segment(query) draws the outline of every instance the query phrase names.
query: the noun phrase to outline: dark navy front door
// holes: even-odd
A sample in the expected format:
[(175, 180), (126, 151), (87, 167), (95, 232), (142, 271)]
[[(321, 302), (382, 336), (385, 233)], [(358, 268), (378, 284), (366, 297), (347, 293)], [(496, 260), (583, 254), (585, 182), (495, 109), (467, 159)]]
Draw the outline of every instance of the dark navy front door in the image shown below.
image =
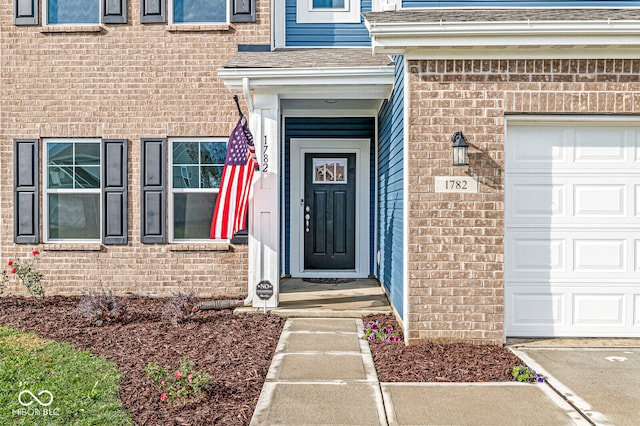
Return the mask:
[(303, 228), (304, 236), (304, 270), (322, 270), (355, 269), (355, 246), (356, 154), (319, 154), (305, 153), (304, 208)]

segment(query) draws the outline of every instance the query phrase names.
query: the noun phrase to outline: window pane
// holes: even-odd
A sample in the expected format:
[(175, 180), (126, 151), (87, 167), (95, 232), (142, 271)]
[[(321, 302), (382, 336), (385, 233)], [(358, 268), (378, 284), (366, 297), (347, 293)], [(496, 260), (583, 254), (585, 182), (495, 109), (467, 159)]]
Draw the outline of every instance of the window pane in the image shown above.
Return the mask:
[(73, 143), (69, 143), (47, 142), (48, 165), (73, 165)]
[(173, 188), (199, 188), (199, 181), (198, 166), (173, 166)]
[(48, 166), (48, 188), (73, 188), (73, 168), (69, 167), (62, 167)]
[(174, 239), (209, 239), (211, 223), (217, 195), (213, 193), (177, 193), (173, 195), (174, 197)]
[(209, 22), (226, 22), (226, 0), (174, 0), (174, 14), (173, 18), (175, 23)]
[(86, 167), (75, 167), (75, 176), (76, 184), (75, 188), (100, 188), (100, 166), (88, 166)]
[(201, 166), (201, 188), (219, 188), (223, 167), (224, 166)]
[(173, 164), (177, 165), (188, 164), (197, 164), (199, 156), (198, 142), (173, 142)]
[(49, 222), (48, 226), (49, 238), (54, 239), (100, 239), (100, 194), (49, 194), (48, 214)]
[(75, 165), (100, 165), (100, 143), (75, 143)]
[(313, 9), (344, 9), (345, 5), (345, 1), (343, 0), (313, 0)]
[(226, 142), (206, 142), (201, 144), (201, 164), (210, 164), (223, 165), (225, 161), (226, 153)]
[(99, 0), (48, 0), (48, 24), (68, 24), (73, 23), (77, 24), (88, 23), (99, 23)]

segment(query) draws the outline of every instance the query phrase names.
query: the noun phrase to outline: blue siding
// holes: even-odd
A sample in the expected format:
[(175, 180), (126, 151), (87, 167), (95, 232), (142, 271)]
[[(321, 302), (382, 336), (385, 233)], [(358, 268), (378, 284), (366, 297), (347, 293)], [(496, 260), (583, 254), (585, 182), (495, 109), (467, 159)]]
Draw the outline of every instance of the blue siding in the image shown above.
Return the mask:
[(537, 1), (517, 0), (473, 0), (449, 1), (412, 0), (403, 0), (402, 7), (407, 8), (446, 7), (566, 7), (570, 6), (577, 7), (582, 7), (586, 6), (595, 7), (609, 7), (640, 6), (640, 1), (634, 0), (619, 0), (615, 1), (597, 0), (541, 0)]
[[(371, 140), (370, 165), (370, 170), (374, 171), (375, 157), (374, 143), (375, 139), (375, 117), (327, 118), (304, 118), (292, 117), (285, 119), (284, 175), (285, 183), (285, 210), (284, 215), (285, 249), (283, 254), (285, 258), (285, 274), (290, 274), (290, 253), (291, 239), (289, 226), (290, 222), (290, 142), (291, 138), (367, 138)], [(374, 218), (375, 186), (374, 175), (372, 172), (369, 184), (370, 202), (370, 217)], [(371, 225), (369, 238), (370, 244), (370, 252), (369, 273), (373, 274), (374, 262), (374, 229)]]
[[(337, 47), (370, 46), (370, 40), (368, 32), (364, 25), (362, 17), (360, 23), (329, 24), (312, 23), (314, 24), (300, 24), (296, 23), (296, 0), (286, 0), (286, 38), (285, 42), (287, 47)], [(371, 0), (361, 0), (361, 12), (371, 12)]]
[(396, 71), (394, 88), (390, 99), (384, 102), (379, 114), (378, 171), (378, 180), (377, 184), (378, 194), (378, 222), (377, 227), (378, 245), (381, 255), (380, 264), (378, 268), (378, 277), (386, 290), (394, 307), (401, 317), (404, 318), (403, 305), (403, 261), (403, 211), (404, 189), (403, 166), (404, 154), (403, 150), (404, 122), (404, 58), (397, 55), (394, 59), (396, 66)]

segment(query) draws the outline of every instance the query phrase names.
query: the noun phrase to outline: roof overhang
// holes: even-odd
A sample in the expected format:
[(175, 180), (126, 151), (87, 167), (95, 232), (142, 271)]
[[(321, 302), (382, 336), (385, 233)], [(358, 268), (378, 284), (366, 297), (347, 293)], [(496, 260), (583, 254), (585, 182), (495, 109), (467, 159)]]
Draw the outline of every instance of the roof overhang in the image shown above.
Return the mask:
[(533, 58), (544, 58), (548, 59), (565, 58), (587, 59), (592, 58), (614, 58), (618, 59), (633, 58), (640, 58), (640, 20), (540, 20), (496, 21), (483, 20), (471, 21), (441, 21), (408, 22), (388, 16), (398, 11), (365, 14), (365, 24), (370, 33), (374, 54), (402, 54), (411, 59), (428, 58), (432, 59)]
[(376, 66), (374, 67), (363, 67), (345, 68), (337, 67), (315, 68), (222, 68), (218, 70), (218, 76), (230, 90), (239, 90), (243, 88), (244, 82), (248, 81), (249, 89), (257, 93), (277, 93), (280, 98), (300, 99), (319, 98), (388, 99), (394, 82), (394, 66)]

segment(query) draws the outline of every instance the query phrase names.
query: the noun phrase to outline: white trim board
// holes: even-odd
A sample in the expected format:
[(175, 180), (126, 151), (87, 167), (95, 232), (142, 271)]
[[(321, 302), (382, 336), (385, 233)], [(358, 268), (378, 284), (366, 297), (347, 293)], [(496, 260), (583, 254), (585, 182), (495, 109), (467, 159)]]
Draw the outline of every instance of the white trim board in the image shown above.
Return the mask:
[[(288, 253), (290, 260), (290, 274), (295, 277), (319, 277), (364, 278), (368, 277), (369, 255), (369, 234), (370, 218), (369, 211), (370, 205), (368, 185), (370, 173), (369, 155), (371, 140), (362, 138), (346, 139), (325, 139), (291, 138), (290, 179), (290, 253)], [(311, 153), (356, 153), (356, 268), (352, 270), (344, 270), (304, 271), (304, 265), (303, 224), (301, 219), (303, 215), (303, 206), (298, 200), (303, 200), (304, 182), (304, 154)]]

